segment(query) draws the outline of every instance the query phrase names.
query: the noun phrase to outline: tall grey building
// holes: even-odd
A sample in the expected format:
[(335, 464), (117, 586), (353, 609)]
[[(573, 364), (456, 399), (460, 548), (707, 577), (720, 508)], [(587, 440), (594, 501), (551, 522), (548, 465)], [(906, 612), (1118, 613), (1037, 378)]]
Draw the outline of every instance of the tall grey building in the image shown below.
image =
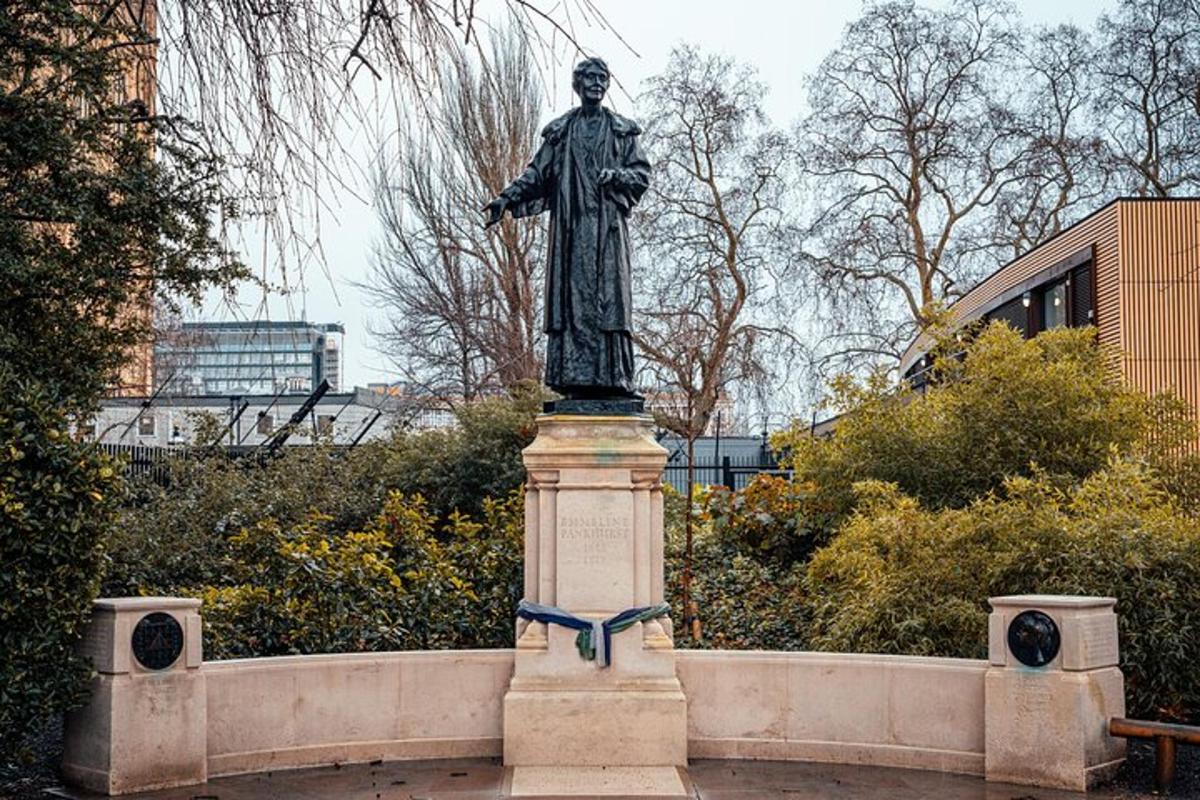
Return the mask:
[(163, 393), (176, 396), (309, 394), (324, 380), (328, 380), (332, 392), (340, 391), (341, 347), (344, 328), (340, 323), (312, 323), (304, 321), (249, 321), (245, 322), (201, 322), (183, 323), (182, 327), (155, 345), (155, 384), (166, 384)]

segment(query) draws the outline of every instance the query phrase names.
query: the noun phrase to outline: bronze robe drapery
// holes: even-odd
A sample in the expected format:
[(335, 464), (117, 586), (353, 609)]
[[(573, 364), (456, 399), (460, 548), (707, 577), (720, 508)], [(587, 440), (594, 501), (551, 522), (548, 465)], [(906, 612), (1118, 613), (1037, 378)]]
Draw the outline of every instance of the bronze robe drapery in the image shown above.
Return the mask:
[[(515, 219), (550, 210), (550, 230), (545, 291), (545, 331), (547, 335), (546, 384), (568, 396), (625, 396), (633, 394), (633, 365), (630, 258), (627, 217), (648, 186), (651, 167), (636, 141), (640, 130), (635, 123), (602, 108), (595, 118), (588, 118), (577, 108), (547, 125), (543, 132), (543, 141), (527, 170), (502, 192)], [(616, 170), (616, 180), (601, 187), (597, 178), (603, 169)]]

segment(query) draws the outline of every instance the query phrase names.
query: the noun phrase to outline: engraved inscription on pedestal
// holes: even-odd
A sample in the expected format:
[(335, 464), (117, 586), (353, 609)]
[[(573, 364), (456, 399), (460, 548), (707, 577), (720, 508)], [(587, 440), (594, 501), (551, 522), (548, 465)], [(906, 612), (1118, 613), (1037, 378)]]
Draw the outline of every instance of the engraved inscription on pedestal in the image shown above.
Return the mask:
[(628, 494), (608, 491), (560, 492), (557, 512), (557, 590), (558, 606), (577, 612), (616, 612), (632, 606), (634, 599), (633, 538), (632, 510)]
[(78, 647), (79, 654), (91, 661), (95, 669), (99, 672), (113, 672), (112, 655), (112, 637), (113, 633), (111, 625), (92, 624), (87, 627)]
[(1064, 665), (1069, 669), (1088, 669), (1116, 665), (1118, 661), (1118, 645), (1115, 615), (1108, 614), (1079, 617), (1076, 621), (1078, 641), (1078, 652), (1071, 654), (1070, 663)]
[(1048, 713), (1052, 699), (1052, 687), (1043, 677), (1034, 675), (1023, 676), (1014, 682), (1013, 687), (1016, 691), (1014, 702), (1012, 706), (1014, 719), (1021, 725), (1031, 724), (1036, 726), (1038, 720)]

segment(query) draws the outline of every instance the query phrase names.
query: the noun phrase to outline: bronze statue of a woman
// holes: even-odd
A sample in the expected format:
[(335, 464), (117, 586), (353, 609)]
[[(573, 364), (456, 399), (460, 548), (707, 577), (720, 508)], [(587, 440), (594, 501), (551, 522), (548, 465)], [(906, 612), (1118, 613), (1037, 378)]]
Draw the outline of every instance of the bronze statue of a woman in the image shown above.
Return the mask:
[(650, 165), (638, 144), (639, 126), (600, 105), (610, 83), (606, 62), (593, 57), (580, 63), (573, 72), (573, 87), (582, 104), (548, 124), (542, 132), (543, 142), (526, 170), (485, 207), (487, 227), (499, 222), (507, 209), (515, 219), (550, 211), (550, 229), (545, 290), (546, 384), (567, 398), (557, 409), (641, 410), (640, 398), (634, 393), (631, 327), (631, 277), (627, 217), (649, 185)]

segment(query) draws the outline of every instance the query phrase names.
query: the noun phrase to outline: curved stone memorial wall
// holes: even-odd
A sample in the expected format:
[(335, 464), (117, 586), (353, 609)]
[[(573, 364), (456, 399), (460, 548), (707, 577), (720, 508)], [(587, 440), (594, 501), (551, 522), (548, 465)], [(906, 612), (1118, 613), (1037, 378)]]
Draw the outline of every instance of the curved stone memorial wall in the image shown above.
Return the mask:
[(211, 662), (204, 665), (208, 699), (207, 765), (209, 777), (335, 763), (493, 756), (501, 755), (501, 703), (513, 670), (513, 650), (370, 653), (281, 657)]
[[(207, 684), (207, 767), (208, 777), (325, 764), (392, 760), (498, 756), (502, 753), (502, 701), (513, 672), (514, 650), (484, 650), (302, 656), (208, 662), (201, 668)], [(688, 701), (688, 749), (690, 758), (743, 758), (854, 763), (984, 774), (984, 678), (988, 665), (985, 661), (842, 654), (709, 651), (678, 651), (677, 670)]]
[(199, 601), (175, 598), (100, 599), (84, 647), (98, 671), (92, 702), (68, 719), (63, 772), (77, 784), (111, 794), (199, 783), (211, 776), (358, 761), (502, 756), (510, 772), (511, 797), (569, 796), (602, 783), (615, 795), (688, 798), (685, 771), (689, 758), (795, 759), (939, 770), (1048, 787), (1083, 789), (1107, 775), (1124, 756), (1124, 742), (1107, 735), (1107, 719), (1125, 715), (1113, 598), (1034, 596), (993, 598), (989, 629), (989, 659), (985, 661), (869, 655), (675, 650), (664, 590), (662, 469), (667, 457), (645, 415), (547, 415), (540, 416), (538, 438), (523, 452), (526, 467), (525, 582), (514, 650), (318, 655), (202, 663)]
[[(1123, 757), (1124, 742), (1106, 735), (1107, 718), (1124, 713), (1112, 599), (1032, 596), (994, 599), (989, 661), (809, 652), (677, 651), (675, 668), (687, 700), (688, 758), (800, 760), (935, 770), (1079, 789), (1105, 776)], [(69, 716), (63, 774), (76, 783), (111, 795), (201, 782), (211, 777), (269, 770), (369, 761), (501, 756), (503, 751), (504, 699), (514, 673), (515, 650), (364, 653), (202, 662), (196, 601), (170, 598), (100, 599), (85, 646), (98, 670), (92, 704)], [(1046, 666), (1032, 669), (1010, 656), (1005, 646), (1013, 620), (1030, 607), (1045, 612), (1062, 632), (1063, 646)], [(158, 612), (173, 615), (187, 632), (179, 658), (160, 670), (140, 665), (133, 648), (138, 622)], [(641, 636), (635, 628), (615, 638), (634, 642)]]
[(678, 651), (677, 667), (688, 701), (689, 758), (797, 760), (910, 768), (984, 775), (984, 730), (986, 661), (895, 656), (798, 652)]

